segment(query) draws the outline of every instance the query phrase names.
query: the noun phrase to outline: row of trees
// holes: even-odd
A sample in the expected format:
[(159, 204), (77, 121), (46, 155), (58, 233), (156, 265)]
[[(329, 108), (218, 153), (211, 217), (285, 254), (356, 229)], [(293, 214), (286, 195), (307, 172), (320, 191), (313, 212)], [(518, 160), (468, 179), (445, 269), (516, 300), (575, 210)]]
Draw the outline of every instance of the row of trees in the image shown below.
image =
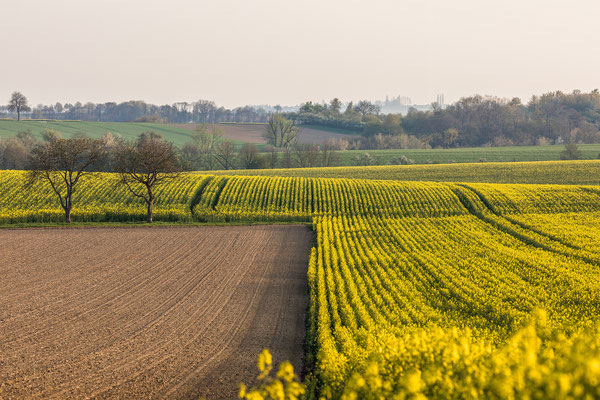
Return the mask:
[[(199, 100), (195, 102), (178, 102), (171, 105), (163, 105), (159, 106), (140, 101), (96, 103), (58, 103), (47, 105), (39, 104), (33, 108), (29, 103), (26, 97), (20, 92), (13, 92), (7, 106), (0, 109), (15, 114), (19, 121), (22, 113), (27, 113), (28, 118), (37, 119), (80, 120), (104, 122), (168, 122), (177, 123), (266, 122), (273, 113), (280, 113), (281, 107), (277, 106), (269, 110), (262, 107), (245, 106), (232, 109), (217, 106), (213, 101), (205, 100)], [(303, 103), (297, 112), (286, 113), (288, 117), (300, 124), (313, 124), (330, 126), (357, 131), (362, 131), (364, 124), (363, 118), (368, 115), (379, 115), (380, 107), (367, 100), (360, 101), (356, 104), (349, 102), (342, 113), (342, 102), (335, 97), (329, 104), (322, 104), (310, 102)]]
[(140, 101), (130, 101), (119, 103), (114, 102), (100, 103), (58, 103), (47, 105), (39, 104), (33, 108), (28, 102), (26, 97), (21, 92), (14, 92), (9, 101), (8, 106), (0, 108), (15, 115), (19, 121), (21, 117), (25, 112), (29, 118), (36, 119), (75, 120), (106, 122), (147, 122), (196, 123), (209, 123), (232, 122), (245, 123), (266, 122), (270, 113), (263, 108), (247, 106), (230, 109), (218, 106), (213, 101), (201, 100), (194, 102), (180, 102), (170, 105), (166, 104), (159, 106)]
[(110, 164), (119, 175), (120, 181), (132, 195), (144, 201), (147, 207), (147, 223), (153, 222), (153, 209), (155, 197), (155, 187), (167, 180), (175, 179), (183, 170), (178, 161), (177, 152), (174, 146), (153, 133), (142, 134), (136, 141), (121, 141), (109, 146), (105, 140), (80, 137), (66, 139), (54, 137), (34, 145), (29, 156), (31, 170), (27, 175), (27, 184), (31, 185), (40, 180), (47, 181), (55, 194), (65, 214), (65, 221), (70, 224), (74, 194), (82, 181), (92, 177), (104, 169)]

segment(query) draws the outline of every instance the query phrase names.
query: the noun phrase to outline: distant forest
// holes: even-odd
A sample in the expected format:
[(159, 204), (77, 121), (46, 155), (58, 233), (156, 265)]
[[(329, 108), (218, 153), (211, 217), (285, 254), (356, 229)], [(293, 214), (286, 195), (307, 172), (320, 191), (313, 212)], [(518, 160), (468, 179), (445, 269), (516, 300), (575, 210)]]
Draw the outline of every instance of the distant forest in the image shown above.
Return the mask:
[(406, 133), (422, 137), (428, 135), (439, 142), (450, 128), (459, 133), (454, 146), (478, 146), (489, 145), (494, 146), (517, 145), (560, 144), (564, 142), (591, 143), (600, 143), (600, 92), (596, 89), (587, 94), (577, 90), (567, 94), (558, 91), (532, 97), (528, 103), (524, 104), (517, 98), (509, 100), (492, 97), (475, 96), (463, 98), (444, 109), (440, 109), (434, 106), (431, 112), (410, 112), (403, 118), (402, 126)]
[[(394, 114), (382, 114), (378, 105), (368, 101), (344, 104), (336, 98), (327, 103), (304, 102), (295, 112), (283, 112), (284, 116), (300, 124), (325, 126), (343, 130), (363, 133), (368, 147), (387, 148), (420, 147), (424, 148), (451, 147), (561, 144), (566, 142), (583, 143), (600, 143), (600, 93), (597, 89), (587, 93), (576, 90), (570, 93), (556, 91), (533, 97), (524, 105), (519, 98), (508, 99), (477, 95), (463, 98), (447, 106), (431, 103), (431, 109), (426, 111), (410, 109), (406, 115)], [(22, 115), (27, 118), (119, 122), (218, 123), (228, 122), (247, 123), (267, 122), (272, 113), (282, 112), (280, 106), (271, 108), (247, 106), (230, 109), (217, 106), (213, 101), (202, 100), (190, 103), (183, 102), (158, 106), (141, 101), (113, 102), (99, 104), (89, 103), (38, 105)], [(0, 112), (7, 116), (13, 116), (4, 105)], [(402, 137), (404, 140), (386, 140), (381, 137)]]
[(364, 100), (354, 105), (350, 103), (343, 112), (335, 98), (327, 105), (307, 103), (302, 105), (297, 113), (289, 113), (288, 116), (302, 123), (329, 126), (352, 130), (361, 130), (367, 139), (384, 136), (408, 136), (412, 144), (417, 138), (424, 148), (433, 147), (461, 147), (562, 144), (566, 142), (587, 143), (600, 143), (600, 92), (596, 89), (588, 94), (577, 90), (567, 93), (556, 91), (533, 97), (524, 105), (518, 97), (510, 100), (496, 97), (478, 95), (462, 98), (453, 104), (443, 107), (436, 103), (431, 103), (431, 110), (425, 111), (410, 109), (406, 115), (392, 114), (380, 115), (378, 106)]
[[(45, 105), (39, 104), (23, 115), (29, 118), (36, 119), (77, 120), (103, 122), (154, 122), (187, 123), (207, 123), (236, 122), (243, 123), (266, 122), (270, 112), (263, 108), (250, 106), (239, 107), (234, 109), (227, 109), (216, 105), (213, 101), (201, 100), (192, 103), (180, 102), (169, 105), (158, 106), (141, 101), (94, 103), (88, 102), (84, 104), (77, 102), (73, 104), (69, 103), (62, 104), (58, 102), (53, 105)], [(8, 106), (0, 107), (0, 112), (8, 113)]]

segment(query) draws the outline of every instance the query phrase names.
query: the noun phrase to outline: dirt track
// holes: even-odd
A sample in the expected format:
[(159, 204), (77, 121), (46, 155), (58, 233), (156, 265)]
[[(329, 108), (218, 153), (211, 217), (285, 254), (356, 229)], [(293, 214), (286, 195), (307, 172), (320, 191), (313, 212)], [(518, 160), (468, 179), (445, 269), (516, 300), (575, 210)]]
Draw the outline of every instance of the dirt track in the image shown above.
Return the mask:
[(297, 366), (301, 366), (306, 301), (306, 272), (311, 236), (306, 226), (139, 228), (0, 230), (0, 398), (199, 398), (236, 398), (238, 381), (252, 382), (256, 374), (256, 356), (265, 347), (271, 349), (275, 361), (289, 359)]

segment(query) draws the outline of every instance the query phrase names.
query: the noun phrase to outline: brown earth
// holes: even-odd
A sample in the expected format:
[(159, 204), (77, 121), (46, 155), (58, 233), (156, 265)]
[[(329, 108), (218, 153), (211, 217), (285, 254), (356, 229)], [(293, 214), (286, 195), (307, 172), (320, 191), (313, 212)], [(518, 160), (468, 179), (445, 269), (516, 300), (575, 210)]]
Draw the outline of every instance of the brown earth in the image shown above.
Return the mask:
[(298, 369), (302, 364), (307, 297), (306, 271), (312, 233), (304, 226), (112, 228), (0, 230), (0, 398), (196, 398), (203, 396), (212, 399), (236, 398), (239, 382), (253, 383), (257, 374), (256, 357), (263, 348), (270, 348), (275, 362), (290, 360)]
[[(224, 137), (233, 140), (254, 143), (267, 143), (262, 136), (265, 128), (265, 124), (211, 124), (222, 130)], [(300, 127), (298, 133), (297, 137), (300, 142), (307, 143), (320, 144), (324, 141), (330, 139), (336, 139), (343, 138), (348, 140), (357, 138), (360, 136), (333, 132), (311, 128), (304, 127)], [(176, 127), (193, 130), (199, 125), (197, 124), (172, 124)]]

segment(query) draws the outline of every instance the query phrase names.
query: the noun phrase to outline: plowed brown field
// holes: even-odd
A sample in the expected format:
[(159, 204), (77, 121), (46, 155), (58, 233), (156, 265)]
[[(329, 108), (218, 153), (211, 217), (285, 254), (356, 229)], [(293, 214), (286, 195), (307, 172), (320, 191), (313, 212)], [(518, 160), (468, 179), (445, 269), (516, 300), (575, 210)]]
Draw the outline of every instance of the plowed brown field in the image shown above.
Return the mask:
[(199, 398), (235, 398), (239, 381), (252, 383), (256, 375), (256, 356), (265, 347), (271, 349), (275, 361), (289, 360), (299, 367), (302, 361), (306, 302), (306, 272), (312, 234), (305, 226), (291, 226), (49, 229), (0, 231), (0, 398)]
[[(236, 140), (244, 142), (257, 143), (267, 143), (263, 136), (266, 124), (228, 124), (212, 124), (222, 131), (224, 137), (232, 140)], [(346, 139), (348, 140), (360, 138), (360, 134), (347, 134), (300, 126), (298, 132), (297, 137), (298, 141), (304, 143), (321, 144), (325, 141), (331, 139)], [(194, 130), (198, 127), (198, 124), (173, 124), (175, 127)]]

